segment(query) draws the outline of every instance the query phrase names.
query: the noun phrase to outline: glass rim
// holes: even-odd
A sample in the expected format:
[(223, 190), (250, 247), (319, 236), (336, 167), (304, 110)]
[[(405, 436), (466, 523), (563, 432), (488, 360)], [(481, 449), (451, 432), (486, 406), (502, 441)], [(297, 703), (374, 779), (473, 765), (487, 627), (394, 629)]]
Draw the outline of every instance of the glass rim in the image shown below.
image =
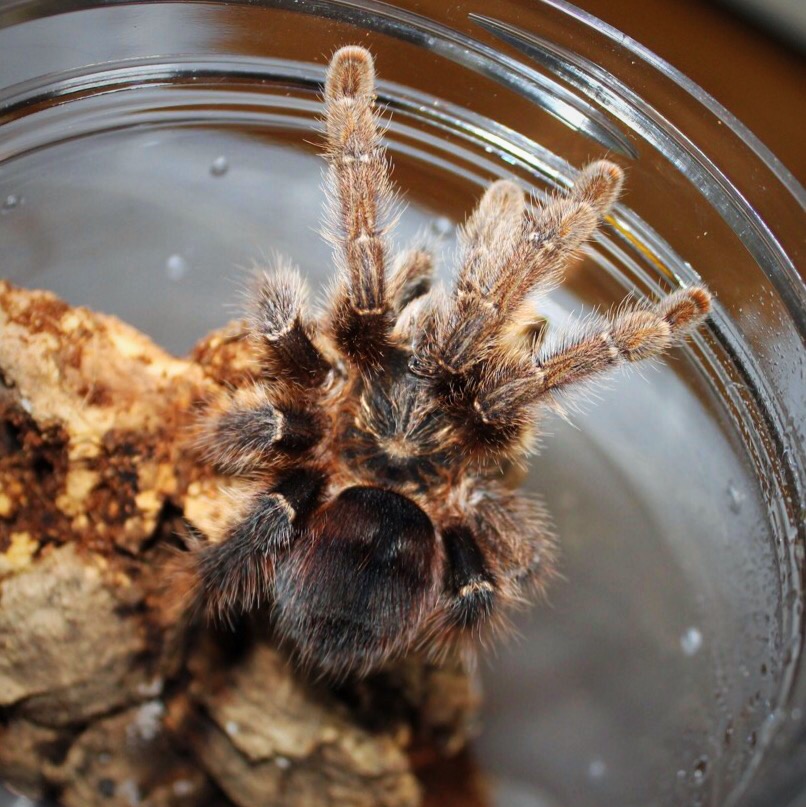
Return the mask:
[[(593, 96), (593, 84), (586, 87), (584, 74), (574, 83), (573, 62), (563, 61), (570, 53), (523, 29), (474, 12), (473, 7), (483, 9), (484, 3), (462, 0), (468, 23), (525, 54), (530, 61), (546, 68), (551, 78), (509, 54), (498, 52), (493, 44), (468, 34), (465, 28), (452, 27), (409, 9), (376, 0), (232, 0), (226, 5), (292, 11), (308, 15), (328, 16), (430, 49), (440, 56), (520, 92), (519, 76), (535, 81), (532, 92), (555, 93), (568, 106), (556, 114), (594, 113), (593, 125), (599, 125), (601, 137), (611, 137), (617, 147), (619, 134), (628, 149), (631, 143), (606, 115), (610, 108)], [(667, 141), (649, 141), (722, 217), (737, 237), (746, 245), (760, 269), (774, 287), (788, 313), (794, 330), (806, 341), (806, 285), (788, 251), (774, 231), (777, 222), (768, 219), (754, 206), (752, 196), (742, 191), (704, 151), (677, 130), (674, 123), (659, 112), (653, 124), (680, 149), (697, 149), (701, 175), (694, 175), (661, 146)], [(744, 124), (702, 88), (654, 52), (602, 20), (564, 0), (541, 0), (534, 6), (548, 8), (615, 44), (614, 55), (620, 59), (630, 55), (662, 80), (674, 83), (690, 101), (714, 116), (707, 125), (729, 131), (746, 150), (747, 158), (755, 160), (777, 183), (776, 193), (786, 195), (788, 206), (806, 208), (806, 190), (772, 152)], [(83, 10), (135, 5), (131, 0), (12, 0), (0, 3), (0, 28), (26, 21)], [(802, 457), (804, 450), (786, 430), (789, 416), (798, 416), (785, 408), (771, 389), (764, 389), (764, 410), (770, 416), (769, 430), (782, 437), (791, 454), (778, 457), (794, 492), (802, 494), (805, 486)], [(783, 689), (785, 703), (806, 693), (806, 664), (799, 649), (797, 666)], [(216, 6), (216, 0), (183, 0), (187, 5)], [(714, 188), (700, 188), (695, 180), (702, 175)], [(632, 127), (638, 138), (647, 134), (639, 127)], [(156, 0), (155, 5), (167, 5), (177, 0)], [(755, 226), (748, 231), (741, 226), (748, 221)], [(757, 252), (747, 244), (751, 240), (757, 241)], [(651, 101), (645, 102), (650, 111), (656, 111)], [(620, 79), (610, 75), (614, 88)], [(538, 55), (525, 51), (531, 46)], [(640, 88), (633, 94), (641, 99)]]
[(666, 60), (633, 38), (603, 20), (565, 0), (537, 0), (542, 4), (551, 6), (576, 19), (587, 26), (594, 28), (606, 37), (640, 58), (671, 80), (725, 124), (750, 147), (762, 162), (769, 168), (784, 187), (802, 207), (806, 208), (806, 189), (776, 155), (747, 126), (703, 88)]
[[(503, 83), (511, 83), (501, 74), (512, 68), (529, 71), (529, 79), (536, 79), (573, 106), (584, 105), (586, 114), (595, 113), (594, 121), (602, 112), (560, 84), (506, 55), (497, 53), (490, 45), (461, 31), (408, 8), (377, 0), (232, 0), (228, 5), (282, 9), (304, 14), (327, 14), (328, 9), (340, 11), (340, 18), (394, 37), (422, 44), (429, 31), (441, 37), (442, 45), (432, 40), (426, 44), (446, 58), (485, 74)], [(690, 98), (714, 116), (718, 125), (727, 129), (742, 142), (778, 182), (781, 188), (801, 210), (806, 210), (806, 191), (793, 174), (751, 130), (700, 86), (656, 53), (603, 20), (565, 0), (538, 0), (539, 5), (550, 8), (610, 41), (678, 87)], [(689, 141), (688, 145), (700, 151), (706, 171), (724, 189), (729, 190), (745, 216), (754, 219), (763, 251), (775, 255), (776, 272), (771, 273), (765, 260), (759, 263), (780, 294), (802, 338), (806, 343), (806, 282), (770, 228), (735, 186), (697, 146)], [(83, 10), (133, 4), (129, 0), (8, 0), (0, 4), (0, 29), (25, 21)], [(545, 46), (545, 41), (527, 31), (475, 12), (472, 2), (465, 0), (468, 21), (524, 53), (529, 45)], [(631, 147), (616, 128), (604, 142), (616, 151)], [(183, 4), (207, 6), (216, 4), (215, 0), (182, 0)], [(170, 4), (177, 0), (151, 0), (156, 5)], [(376, 19), (355, 16), (367, 12), (374, 14)], [(576, 83), (576, 88), (589, 95), (585, 87)], [(412, 26), (408, 32), (401, 28), (400, 23)], [(729, 225), (737, 229), (723, 213)]]

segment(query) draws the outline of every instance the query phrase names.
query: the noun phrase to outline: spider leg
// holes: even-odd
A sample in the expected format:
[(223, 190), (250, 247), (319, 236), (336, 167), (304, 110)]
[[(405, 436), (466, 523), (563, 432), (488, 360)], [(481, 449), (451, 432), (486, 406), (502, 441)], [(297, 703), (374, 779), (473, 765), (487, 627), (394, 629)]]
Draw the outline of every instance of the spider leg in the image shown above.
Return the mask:
[(289, 474), (270, 489), (255, 494), (249, 502), (244, 516), (227, 531), (222, 540), (216, 543), (201, 543), (199, 531), (189, 527), (194, 540), (190, 558), (194, 567), (196, 583), (194, 608), (205, 612), (209, 618), (231, 623), (235, 613), (250, 611), (265, 602), (271, 592), (276, 557), (291, 545), (297, 520), (311, 512), (316, 505), (324, 481), (320, 472), (304, 469)]
[(194, 443), (203, 458), (225, 474), (245, 474), (260, 470), (283, 455), (297, 455), (318, 443), (322, 435), (322, 423), (314, 408), (303, 408), (290, 402), (278, 403), (270, 400), (264, 387), (258, 385), (240, 390), (207, 413), (198, 425)]
[(496, 598), (497, 580), (488, 566), (471, 530), (463, 525), (455, 525), (442, 531), (443, 546), (446, 554), (446, 575), (445, 586), (448, 597), (448, 603), (444, 617), (446, 626), (461, 631), (471, 631), (477, 628), (491, 616)]
[(335, 341), (344, 354), (363, 371), (377, 370), (388, 348), (392, 321), (385, 279), (387, 246), (385, 221), (393, 196), (374, 104), (374, 68), (371, 57), (364, 48), (346, 47), (335, 52), (328, 69), (325, 86), (326, 157), (329, 163), (327, 188), (330, 199), (329, 236), (334, 245), (340, 276), (331, 314), (331, 327)]
[(548, 393), (561, 391), (575, 384), (582, 382), (623, 363), (640, 361), (657, 357), (672, 345), (680, 342), (703, 321), (711, 309), (711, 294), (702, 287), (692, 287), (669, 295), (650, 308), (628, 309), (602, 325), (585, 330), (556, 352), (535, 356), (536, 382), (533, 393), (537, 401)]
[(499, 580), (504, 602), (512, 604), (521, 602), (524, 594), (529, 590), (542, 593), (550, 579), (556, 574), (556, 546), (547, 512), (539, 500), (488, 482), (483, 491), (475, 500), (473, 510), (473, 528), (488, 556), (494, 559), (493, 568)]
[(430, 291), (432, 285), (434, 269), (434, 256), (428, 249), (416, 247), (403, 251), (395, 261), (389, 283), (389, 298), (394, 311), (398, 314), (412, 302), (426, 294)]
[(496, 349), (500, 336), (516, 316), (529, 295), (546, 292), (561, 280), (565, 265), (595, 230), (600, 217), (606, 213), (618, 194), (622, 179), (621, 168), (602, 160), (585, 168), (568, 195), (550, 200), (535, 210), (524, 212), (523, 194), (511, 182), (493, 183), (465, 228), (468, 245), (453, 296), (443, 311), (434, 313), (434, 335), (428, 335), (415, 346), (412, 368), (417, 374), (431, 379), (439, 397), (441, 388), (449, 388), (451, 398), (457, 394), (457, 388), (473, 382), (476, 372)]
[(503, 351), (512, 355), (530, 355), (538, 351), (548, 335), (549, 329), (549, 320), (544, 316), (539, 314), (532, 302), (527, 300), (515, 314), (501, 334), (499, 344)]
[(613, 318), (585, 328), (570, 338), (558, 349), (551, 351), (540, 349), (533, 354), (530, 361), (490, 368), (488, 375), (477, 385), (473, 402), (475, 435), (478, 440), (497, 444), (498, 451), (506, 453), (520, 444), (522, 431), (532, 421), (534, 405), (542, 402), (547, 396), (563, 392), (623, 364), (654, 358), (683, 339), (704, 320), (711, 308), (711, 296), (703, 287), (693, 287), (673, 293), (651, 307), (640, 307), (624, 310)]
[(623, 186), (623, 172), (617, 165), (605, 160), (599, 160), (589, 164), (579, 171), (569, 194), (570, 198), (587, 203), (592, 206), (599, 216), (603, 216), (607, 214), (617, 200)]
[[(549, 355), (541, 346), (546, 329), (538, 323), (522, 332), (530, 294), (544, 292), (560, 281), (566, 261), (591, 234), (617, 198), (622, 182), (621, 168), (601, 160), (582, 170), (568, 196), (551, 200), (537, 210), (522, 214), (516, 235), (507, 240), (491, 221), (497, 208), (501, 221), (514, 222), (521, 208), (516, 192), (505, 183), (496, 183), (490, 188), (466, 227), (469, 243), (476, 239), (501, 245), (491, 256), (481, 247), (466, 254), (480, 256), (477, 261), (465, 258), (453, 296), (449, 300), (433, 295), (409, 363), (413, 372), (425, 379), (440, 408), (449, 413), (465, 434), (467, 447), (504, 457), (522, 452), (533, 417), (533, 407), (544, 396), (595, 376), (616, 365), (656, 356), (691, 331), (710, 311), (710, 294), (700, 286), (673, 294), (653, 307), (625, 311), (598, 328), (590, 328)], [(527, 348), (531, 330), (532, 349)]]
[(286, 266), (280, 266), (271, 273), (262, 273), (249, 314), (250, 335), (258, 348), (264, 373), (270, 376), (304, 386), (317, 386), (325, 380), (330, 367), (312, 339), (313, 328), (307, 319), (306, 304), (307, 290), (296, 269)]
[(508, 180), (500, 180), (491, 184), (484, 193), (476, 208), (460, 230), (461, 260), (456, 285), (456, 296), (471, 295), (488, 288), (503, 270), (515, 246), (526, 205), (524, 193), (516, 183)]
[(475, 498), (463, 522), (451, 524), (440, 531), (446, 559), (442, 598), (426, 632), (425, 642), (438, 658), (454, 647), (471, 652), (477, 638), (506, 624), (506, 611), (524, 602), (527, 588), (541, 590), (554, 571), (554, 541), (547, 526), (547, 519), (540, 504), (510, 491), (500, 490), (489, 486)]

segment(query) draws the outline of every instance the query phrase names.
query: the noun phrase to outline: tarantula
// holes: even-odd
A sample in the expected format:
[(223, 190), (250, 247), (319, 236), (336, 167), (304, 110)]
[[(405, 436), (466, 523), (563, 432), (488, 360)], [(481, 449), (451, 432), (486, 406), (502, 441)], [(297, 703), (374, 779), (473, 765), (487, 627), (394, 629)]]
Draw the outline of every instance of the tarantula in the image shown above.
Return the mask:
[(529, 207), (518, 184), (504, 179), (491, 184), (461, 230), (461, 257), (451, 292), (431, 288), (434, 260), (427, 249), (413, 248), (391, 258), (387, 231), (393, 193), (375, 105), (373, 60), (366, 49), (348, 46), (334, 53), (324, 89), (329, 228), (339, 274), (324, 315), (316, 323), (307, 310), (305, 286), (295, 270), (284, 266), (262, 277), (251, 306), (249, 332), (259, 355), (261, 378), (212, 406), (199, 426), (198, 443), (220, 471), (253, 479), (257, 489), (217, 543), (199, 542), (192, 554), (196, 600), (210, 616), (225, 619), (271, 602), (278, 633), (290, 642), (302, 662), (331, 675), (364, 674), (415, 646), (438, 654), (471, 640), (553, 576), (556, 546), (541, 503), (504, 487), (502, 465), (524, 458), (533, 439), (538, 410), (566, 391), (620, 365), (655, 357), (689, 333), (709, 313), (711, 296), (702, 286), (680, 290), (651, 305), (622, 306), (613, 317), (591, 321), (552, 350), (541, 338), (545, 328), (529, 300), (561, 282), (563, 270), (619, 196), (623, 172), (611, 162), (597, 161), (582, 169), (569, 193)]

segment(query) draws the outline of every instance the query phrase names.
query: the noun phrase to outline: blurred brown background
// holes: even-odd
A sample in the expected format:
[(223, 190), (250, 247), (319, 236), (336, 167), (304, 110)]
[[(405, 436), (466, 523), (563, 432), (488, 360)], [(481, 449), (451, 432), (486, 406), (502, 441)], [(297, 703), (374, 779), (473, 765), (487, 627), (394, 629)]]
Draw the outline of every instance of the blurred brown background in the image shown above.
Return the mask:
[[(803, 133), (806, 110), (806, 45), (799, 41), (798, 25), (765, 13), (778, 4), (767, 0), (757, 0), (757, 10), (747, 13), (744, 1), (741, 12), (731, 5), (697, 0), (573, 0), (575, 4), (616, 27), (667, 60), (711, 94), (751, 130), (793, 173), (801, 183), (806, 183), (806, 138)], [(792, 0), (793, 15), (803, 17), (806, 0)]]

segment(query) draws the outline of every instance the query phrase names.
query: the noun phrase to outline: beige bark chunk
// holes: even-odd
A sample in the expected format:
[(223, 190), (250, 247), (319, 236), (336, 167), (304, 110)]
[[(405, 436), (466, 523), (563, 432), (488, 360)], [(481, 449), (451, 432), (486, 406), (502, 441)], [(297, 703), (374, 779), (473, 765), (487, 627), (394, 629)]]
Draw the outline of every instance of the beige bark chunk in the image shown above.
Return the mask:
[(248, 807), (259, 802), (266, 807), (321, 807), (338, 804), (347, 807), (412, 807), (420, 803), (420, 788), (411, 772), (408, 759), (393, 737), (381, 732), (373, 734), (353, 722), (347, 709), (327, 694), (297, 679), (278, 650), (259, 643), (237, 668), (226, 670), (214, 690), (199, 684), (219, 676), (203, 662), (191, 664), (196, 683), (191, 687), (191, 697), (200, 701), (207, 716), (203, 730), (196, 733), (195, 747), (203, 764), (217, 781), (226, 781), (226, 794), (240, 807)]
[(19, 712), (45, 724), (57, 725), (84, 720), (119, 706), (129, 700), (128, 690), (136, 679), (144, 679), (145, 672), (136, 665), (137, 656), (145, 651), (145, 643), (134, 621), (117, 614), (118, 604), (103, 581), (105, 561), (97, 557), (79, 557), (73, 546), (65, 546), (54, 551), (33, 567), (4, 581), (0, 588), (0, 705), (7, 706), (22, 701)]
[(76, 739), (62, 765), (54, 769), (53, 777), (65, 783), (60, 800), (65, 807), (196, 807), (209, 803), (210, 791), (209, 780), (195, 764), (181, 758), (165, 736), (161, 721), (164, 707), (160, 701), (150, 701), (137, 708), (96, 722)]
[(56, 794), (65, 807), (201, 807), (213, 791), (226, 794), (222, 807), (416, 807), (423, 797), (417, 766), (433, 770), (443, 755), (461, 750), (474, 731), (479, 691), (460, 669), (440, 669), (411, 658), (376, 678), (333, 690), (306, 682), (272, 643), (263, 618), (239, 632), (221, 635), (189, 622), (175, 606), (177, 582), (169, 573), (171, 552), (180, 548), (184, 517), (204, 531), (231, 515), (234, 498), (188, 448), (187, 435), (195, 410), (209, 397), (247, 380), (255, 367), (239, 323), (205, 338), (189, 360), (174, 359), (132, 328), (111, 317), (71, 307), (46, 292), (19, 290), (0, 280), (0, 708), (0, 778), (33, 795)]

